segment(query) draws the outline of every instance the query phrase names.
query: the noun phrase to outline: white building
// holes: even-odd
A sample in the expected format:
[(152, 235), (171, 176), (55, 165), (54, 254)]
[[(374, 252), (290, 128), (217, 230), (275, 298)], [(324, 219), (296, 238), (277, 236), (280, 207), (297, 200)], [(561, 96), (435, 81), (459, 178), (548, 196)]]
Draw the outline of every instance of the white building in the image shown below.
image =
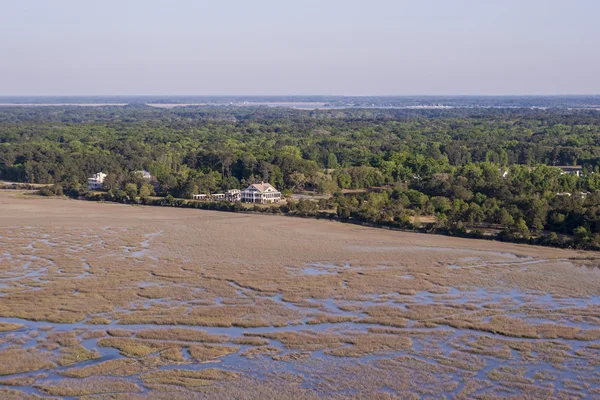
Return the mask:
[(560, 192), (556, 194), (558, 195), (556, 196), (566, 196), (570, 197), (572, 196), (578, 198), (582, 198), (582, 199), (586, 197), (591, 193), (589, 192), (577, 192), (573, 193), (565, 192)]
[(222, 201), (226, 200), (232, 202), (240, 201), (241, 197), (241, 191), (238, 189), (231, 189), (225, 193), (203, 194), (198, 194), (191, 196), (195, 200), (203, 200)]
[(232, 202), (236, 202), (241, 200), (241, 191), (238, 189), (231, 189), (226, 192), (226, 197), (228, 201)]
[(134, 173), (143, 179), (147, 181), (148, 181), (152, 180), (152, 176), (148, 171), (144, 170), (138, 170), (140, 171), (135, 171)]
[(576, 175), (577, 177), (581, 177), (583, 171), (581, 166), (556, 166), (561, 170), (561, 174), (567, 174)]
[(99, 172), (95, 174), (90, 178), (89, 177), (87, 181), (88, 183), (88, 188), (91, 190), (98, 190), (103, 188), (103, 183), (107, 175), (102, 172)]
[(241, 201), (244, 202), (265, 204), (272, 203), (278, 203), (281, 199), (281, 192), (277, 191), (271, 184), (262, 182), (260, 183), (252, 184), (245, 189), (241, 191)]

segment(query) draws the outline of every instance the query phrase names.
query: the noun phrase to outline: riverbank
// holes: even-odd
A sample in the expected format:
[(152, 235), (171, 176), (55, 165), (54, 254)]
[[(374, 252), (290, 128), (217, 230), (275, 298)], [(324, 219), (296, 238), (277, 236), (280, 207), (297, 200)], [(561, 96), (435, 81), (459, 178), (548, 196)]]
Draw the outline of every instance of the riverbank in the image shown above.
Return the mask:
[(218, 211), (283, 215), (293, 217), (324, 219), (353, 224), (399, 231), (423, 233), (465, 238), (480, 239), (570, 249), (577, 249), (599, 251), (600, 246), (593, 242), (562, 234), (558, 235), (552, 232), (546, 232), (524, 236), (508, 229), (502, 229), (496, 226), (492, 227), (485, 227), (483, 223), (476, 226), (463, 225), (459, 227), (439, 226), (433, 217), (414, 217), (404, 221), (366, 221), (355, 216), (342, 216), (335, 210), (320, 210), (316, 202), (306, 199), (302, 199), (297, 202), (290, 201), (280, 204), (273, 205), (208, 201), (198, 201), (175, 198), (171, 196), (161, 197), (138, 198), (134, 201), (124, 198), (115, 197), (106, 192), (89, 192), (85, 195), (80, 195), (76, 192), (66, 193), (70, 198), (82, 200), (111, 202), (152, 206), (187, 208)]

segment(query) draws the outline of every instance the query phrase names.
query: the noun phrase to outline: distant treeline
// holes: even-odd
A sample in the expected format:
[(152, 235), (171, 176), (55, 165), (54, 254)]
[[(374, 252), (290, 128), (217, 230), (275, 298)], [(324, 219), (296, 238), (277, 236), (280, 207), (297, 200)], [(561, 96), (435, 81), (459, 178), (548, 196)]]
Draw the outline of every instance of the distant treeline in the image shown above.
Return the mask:
[(275, 104), (322, 103), (326, 107), (355, 107), (359, 108), (390, 107), (429, 107), (434, 106), (457, 107), (475, 107), (530, 108), (534, 107), (553, 108), (575, 108), (600, 107), (600, 95), (527, 96), (334, 96), (311, 95), (307, 96), (41, 96), (0, 96), (0, 103), (19, 104), (144, 104), (201, 104), (225, 106), (236, 104), (277, 103)]

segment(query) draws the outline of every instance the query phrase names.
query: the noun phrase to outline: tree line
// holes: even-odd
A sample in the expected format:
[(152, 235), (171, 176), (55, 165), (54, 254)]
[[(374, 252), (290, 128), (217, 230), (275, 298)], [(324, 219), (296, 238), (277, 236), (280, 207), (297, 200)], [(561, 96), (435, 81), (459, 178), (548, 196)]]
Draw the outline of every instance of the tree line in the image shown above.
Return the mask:
[[(496, 227), (505, 238), (546, 238), (551, 242), (588, 247), (600, 244), (600, 175), (597, 171), (600, 157), (600, 113), (592, 110), (471, 109), (439, 110), (387, 110), (363, 109), (302, 111), (261, 107), (253, 108), (185, 107), (167, 110), (133, 105), (129, 107), (72, 108), (68, 107), (0, 108), (0, 180), (56, 185), (46, 193), (65, 192), (86, 196), (86, 179), (100, 170), (108, 174), (105, 186), (111, 197), (123, 201), (154, 201), (168, 198), (189, 199), (195, 193), (215, 193), (265, 179), (287, 194), (308, 191), (332, 195), (319, 201), (288, 202), (284, 211), (303, 215), (316, 215), (325, 212), (342, 219), (400, 227), (418, 228), (420, 217), (435, 216), (434, 229), (463, 234), (482, 228)], [(583, 165), (582, 177), (562, 173), (554, 165)], [(145, 169), (155, 178), (149, 183), (133, 172)]]

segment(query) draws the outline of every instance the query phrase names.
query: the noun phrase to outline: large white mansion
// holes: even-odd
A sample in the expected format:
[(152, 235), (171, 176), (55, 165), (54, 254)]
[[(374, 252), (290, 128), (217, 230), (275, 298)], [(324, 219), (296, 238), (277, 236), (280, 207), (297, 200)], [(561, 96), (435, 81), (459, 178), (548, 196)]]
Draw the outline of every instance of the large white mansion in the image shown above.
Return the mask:
[(271, 184), (263, 182), (259, 183), (252, 184), (245, 189), (241, 193), (241, 201), (245, 202), (266, 204), (271, 203), (278, 203), (281, 199), (281, 192), (277, 191)]

